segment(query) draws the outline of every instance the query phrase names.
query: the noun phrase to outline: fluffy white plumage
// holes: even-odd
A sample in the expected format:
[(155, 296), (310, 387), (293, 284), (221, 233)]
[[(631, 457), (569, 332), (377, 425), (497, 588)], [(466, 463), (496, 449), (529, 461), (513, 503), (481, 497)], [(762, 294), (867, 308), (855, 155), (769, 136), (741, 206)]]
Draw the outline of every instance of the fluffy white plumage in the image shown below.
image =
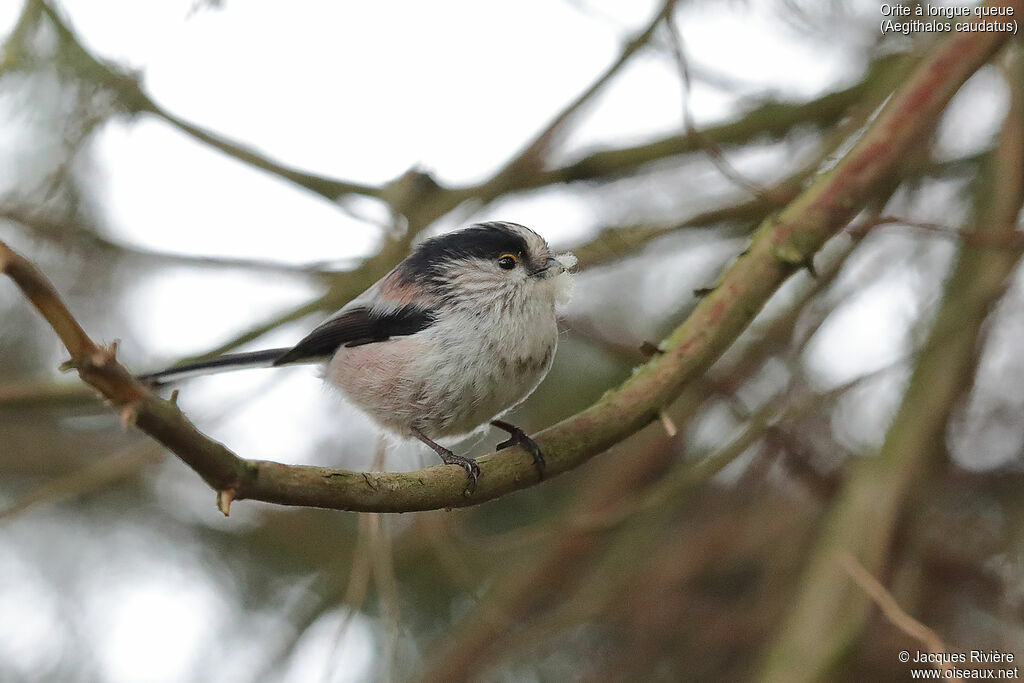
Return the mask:
[[(422, 331), (381, 344), (339, 348), (327, 366), (326, 379), (386, 430), (404, 437), (414, 437), (414, 428), (433, 439), (467, 434), (508, 412), (531, 394), (549, 371), (559, 339), (555, 306), (568, 300), (573, 282), (564, 259), (575, 265), (575, 256), (560, 254), (553, 266), (540, 275), (530, 275), (524, 266), (515, 272), (500, 270), (490, 258), (464, 258), (446, 264), (445, 279), (459, 295), (441, 303), (442, 311), (435, 323)], [(523, 260), (542, 263), (552, 258), (546, 242), (537, 234), (519, 225), (513, 228), (526, 239), (528, 253)], [(360, 297), (348, 306), (366, 305), (366, 298)], [(366, 293), (380, 302), (381, 292)]]

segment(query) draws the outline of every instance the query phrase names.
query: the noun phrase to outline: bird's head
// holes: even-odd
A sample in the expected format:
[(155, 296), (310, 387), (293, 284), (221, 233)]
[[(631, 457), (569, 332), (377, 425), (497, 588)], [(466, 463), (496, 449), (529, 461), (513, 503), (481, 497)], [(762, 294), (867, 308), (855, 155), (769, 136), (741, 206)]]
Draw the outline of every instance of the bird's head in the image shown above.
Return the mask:
[(547, 243), (540, 235), (522, 225), (506, 222), (486, 222), (424, 241), (399, 267), (403, 279), (420, 285), (453, 304), (460, 306), (504, 305), (530, 303), (554, 304), (566, 296), (570, 280), (568, 271), (576, 261), (571, 255), (553, 255)]

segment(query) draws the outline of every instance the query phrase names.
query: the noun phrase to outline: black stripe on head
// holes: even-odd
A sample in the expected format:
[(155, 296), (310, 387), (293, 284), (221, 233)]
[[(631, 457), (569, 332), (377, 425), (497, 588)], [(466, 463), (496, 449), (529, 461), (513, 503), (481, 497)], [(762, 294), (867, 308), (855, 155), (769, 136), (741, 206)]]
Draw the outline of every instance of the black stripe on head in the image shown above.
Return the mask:
[(489, 222), (479, 224), (424, 241), (399, 267), (403, 279), (407, 281), (434, 277), (450, 262), (469, 258), (496, 259), (504, 254), (511, 253), (523, 258), (527, 255), (528, 246), (526, 240), (518, 233), (509, 227), (514, 224), (498, 222)]

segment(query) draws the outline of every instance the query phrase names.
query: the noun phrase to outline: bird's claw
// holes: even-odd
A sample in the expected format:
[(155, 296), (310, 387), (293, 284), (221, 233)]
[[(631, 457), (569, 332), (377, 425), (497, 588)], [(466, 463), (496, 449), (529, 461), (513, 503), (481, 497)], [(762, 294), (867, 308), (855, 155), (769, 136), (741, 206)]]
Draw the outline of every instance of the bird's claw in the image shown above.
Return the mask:
[(465, 470), (467, 479), (466, 486), (463, 492), (464, 496), (469, 496), (474, 492), (481, 474), (480, 469), (475, 460), (457, 455), (448, 449), (429, 438), (418, 428), (414, 426), (410, 429), (414, 435), (438, 454), (444, 464), (457, 465)]
[(521, 447), (532, 456), (534, 466), (538, 473), (540, 479), (543, 479), (545, 470), (546, 463), (541, 450), (537, 443), (520, 428), (510, 424), (499, 421), (495, 421), (491, 424), (509, 433), (510, 437), (497, 445), (495, 450), (499, 451), (509, 447), (517, 445)]
[(447, 453), (440, 454), (442, 461), (446, 464), (459, 466), (465, 470), (467, 479), (464, 495), (469, 495), (474, 492), (481, 474), (480, 469), (476, 461), (470, 458), (467, 458), (448, 451)]

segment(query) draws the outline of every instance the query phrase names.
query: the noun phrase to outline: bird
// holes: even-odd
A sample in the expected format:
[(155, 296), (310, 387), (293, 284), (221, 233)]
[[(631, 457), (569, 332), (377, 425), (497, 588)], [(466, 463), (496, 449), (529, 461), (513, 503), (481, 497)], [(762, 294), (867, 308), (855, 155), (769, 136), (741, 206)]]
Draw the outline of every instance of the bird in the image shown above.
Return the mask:
[(481, 472), (476, 461), (443, 447), (437, 440), (467, 435), (489, 424), (509, 434), (496, 450), (519, 444), (530, 454), (541, 479), (546, 465), (540, 447), (520, 428), (500, 418), (527, 398), (548, 374), (559, 341), (556, 305), (568, 300), (575, 257), (569, 253), (554, 255), (542, 236), (521, 224), (492, 220), (422, 241), (391, 271), (311, 331), (294, 346), (225, 355), (139, 376), (140, 380), (157, 387), (192, 375), (255, 367), (280, 367), (303, 363), (324, 363), (323, 377), (386, 432), (405, 439), (416, 439), (430, 447), (444, 463), (465, 469), (467, 494), (476, 488)]

